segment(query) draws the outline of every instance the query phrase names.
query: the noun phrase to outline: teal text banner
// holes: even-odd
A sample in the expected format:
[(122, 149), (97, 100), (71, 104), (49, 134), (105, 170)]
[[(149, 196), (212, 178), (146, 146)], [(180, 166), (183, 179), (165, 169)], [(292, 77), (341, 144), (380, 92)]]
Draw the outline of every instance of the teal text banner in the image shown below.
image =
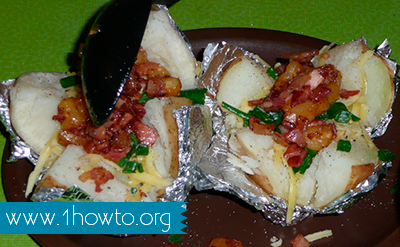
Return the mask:
[(63, 202), (0, 202), (0, 234), (186, 234), (181, 230), (187, 226), (181, 222), (187, 218), (181, 214), (186, 211), (185, 203), (179, 202), (81, 202), (74, 203)]

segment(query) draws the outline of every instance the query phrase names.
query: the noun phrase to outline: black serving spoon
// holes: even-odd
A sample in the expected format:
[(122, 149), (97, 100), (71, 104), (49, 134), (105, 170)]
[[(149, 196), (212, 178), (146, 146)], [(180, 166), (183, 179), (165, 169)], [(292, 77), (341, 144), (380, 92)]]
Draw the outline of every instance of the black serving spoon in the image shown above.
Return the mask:
[(104, 124), (110, 116), (113, 109), (122, 91), (131, 71), (136, 59), (145, 30), (152, 4), (155, 3), (168, 5), (172, 5), (177, 0), (114, 0), (105, 6), (96, 19), (86, 40), (85, 49), (82, 64), (82, 82), (83, 90), (88, 108), (94, 124), (97, 126)]

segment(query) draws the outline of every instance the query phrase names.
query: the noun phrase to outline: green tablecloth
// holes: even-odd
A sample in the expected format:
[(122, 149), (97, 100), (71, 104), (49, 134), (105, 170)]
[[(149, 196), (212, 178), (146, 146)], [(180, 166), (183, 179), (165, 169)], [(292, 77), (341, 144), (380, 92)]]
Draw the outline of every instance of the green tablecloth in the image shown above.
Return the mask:
[[(387, 38), (392, 46), (392, 58), (400, 61), (400, 1), (396, 0), (378, 1), (380, 0), (348, 1), (341, 0), (301, 1), (282, 0), (278, 1), (252, 0), (182, 0), (170, 8), (170, 13), (178, 25), (183, 30), (217, 27), (246, 27), (272, 29), (296, 33), (339, 43), (363, 36), (368, 40), (371, 47), (375, 47)], [(20, 74), (27, 71), (66, 71), (68, 67), (66, 60), (69, 53), (73, 51), (75, 44), (85, 24), (107, 0), (88, 0), (84, 1), (72, 0), (61, 0), (57, 1), (43, 0), (3, 0), (0, 6), (0, 81), (16, 77)], [(0, 235), (0, 246), (30, 247), (38, 245), (27, 235)], [(0, 201), (5, 202), (4, 192), (1, 186), (0, 191)], [(0, 151), (4, 145), (4, 138), (0, 136)]]

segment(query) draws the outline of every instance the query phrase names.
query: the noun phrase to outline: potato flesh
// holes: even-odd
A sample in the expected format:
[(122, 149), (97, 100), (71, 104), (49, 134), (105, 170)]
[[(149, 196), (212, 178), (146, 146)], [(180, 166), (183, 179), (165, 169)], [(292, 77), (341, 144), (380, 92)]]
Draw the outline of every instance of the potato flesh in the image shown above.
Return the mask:
[(51, 120), (53, 116), (57, 114), (57, 106), (63, 97), (65, 90), (61, 86), (59, 82), (61, 78), (65, 77), (65, 73), (45, 72), (28, 72), (20, 76), (17, 80), (15, 85), (10, 89), (10, 98), (11, 120), (13, 127), (21, 138), (30, 146), (35, 153), (39, 154), (46, 143), (55, 132), (61, 128), (58, 122)]
[[(382, 58), (378, 57), (362, 40), (354, 40), (332, 49), (327, 52), (330, 55), (328, 59), (320, 59), (319, 65), (328, 64), (333, 64), (337, 69), (341, 71), (342, 77), (341, 89), (352, 90), (360, 90), (360, 93), (347, 99), (340, 99), (353, 113), (361, 117), (366, 127), (375, 127), (390, 109), (394, 98), (394, 85), (391, 77), (391, 73)], [(362, 108), (366, 109), (360, 113), (358, 110)], [(365, 111), (365, 117), (362, 115)]]
[(226, 71), (221, 80), (217, 95), (217, 101), (219, 106), (221, 106), (223, 101), (241, 110), (241, 104), (243, 100), (247, 101), (252, 100), (259, 99), (266, 96), (270, 89), (273, 83), (273, 81), (262, 67), (246, 57), (243, 57), (234, 64)]

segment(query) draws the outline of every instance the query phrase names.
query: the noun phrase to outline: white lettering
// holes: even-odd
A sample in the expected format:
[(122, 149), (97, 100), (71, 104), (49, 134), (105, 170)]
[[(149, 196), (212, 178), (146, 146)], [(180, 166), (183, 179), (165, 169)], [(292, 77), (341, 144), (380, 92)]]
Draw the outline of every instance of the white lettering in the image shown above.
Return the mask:
[[(142, 214), (140, 218), (140, 222), (144, 225), (148, 225), (152, 224), (153, 220), (153, 216), (152, 215), (148, 213), (143, 213), (145, 214)], [(150, 217), (150, 222), (146, 224), (147, 223), (144, 223), (142, 219), (144, 215), (149, 215)]]
[(7, 212), (6, 215), (11, 226), (12, 225), (14, 221), (16, 226), (17, 225), (19, 221), (21, 213), (18, 214), (18, 218), (16, 220), (15, 217), (16, 213), (11, 213), (11, 218), (12, 216), (11, 221), (8, 214)]
[[(87, 215), (86, 213), (85, 219), (85, 223), (89, 225), (95, 225), (97, 223), (98, 219), (96, 214), (92, 213), (88, 213)], [(87, 221), (87, 217), (90, 215), (94, 215), (96, 219), (94, 223), (90, 223)]]
[(49, 217), (50, 213), (45, 213), (46, 217), (46, 219), (44, 219), (42, 214), (40, 214), (41, 217), (44, 224), (45, 226), (48, 220), (49, 224), (50, 225), (51, 225), (55, 215), (55, 213), (53, 213), (53, 215), (50, 221)]
[[(170, 213), (165, 213), (160, 216), (160, 221), (163, 225), (167, 225), (168, 227), (168, 229), (166, 230), (161, 230), (164, 232), (168, 232), (170, 229)], [(163, 218), (166, 214), (168, 217), (168, 223), (164, 222), (163, 219)]]

